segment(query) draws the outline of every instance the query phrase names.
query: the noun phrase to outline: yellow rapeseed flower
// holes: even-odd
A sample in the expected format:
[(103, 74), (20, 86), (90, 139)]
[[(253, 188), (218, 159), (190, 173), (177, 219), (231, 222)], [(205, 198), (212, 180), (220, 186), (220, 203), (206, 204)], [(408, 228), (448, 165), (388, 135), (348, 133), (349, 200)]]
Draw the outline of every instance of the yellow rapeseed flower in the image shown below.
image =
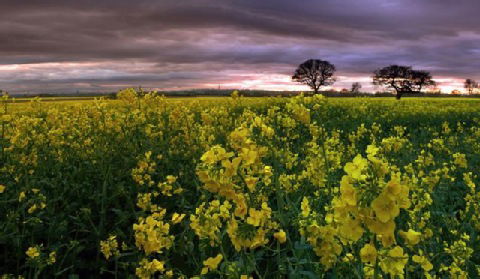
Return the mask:
[(153, 275), (157, 272), (163, 272), (165, 271), (164, 262), (156, 259), (153, 259), (151, 262), (146, 259), (142, 259), (139, 264), (140, 266), (136, 268), (136, 272), (135, 272), (138, 278), (143, 279), (147, 279), (152, 278)]
[(223, 259), (223, 255), (221, 254), (219, 254), (215, 257), (211, 257), (204, 261), (203, 262), (204, 267), (202, 269), (201, 274), (203, 275), (209, 272), (210, 271), (216, 270), (218, 267), (218, 266)]
[(399, 181), (395, 180), (390, 180), (385, 187), (383, 191), (384, 194), (388, 197), (393, 200), (395, 200), (400, 193), (402, 189), (400, 184)]
[(366, 151), (366, 153), (370, 156), (374, 156), (378, 153), (379, 149), (379, 148), (374, 145), (368, 145)]
[(169, 174), (166, 178), (168, 184), (172, 184), (176, 182), (177, 178), (174, 176), (170, 175)]
[(253, 192), (255, 189), (258, 179), (259, 178), (251, 177), (246, 177), (245, 180), (246, 185), (250, 192)]
[(280, 242), (278, 243), (282, 243), (286, 242), (286, 234), (283, 230), (279, 230), (281, 231), (274, 233), (274, 238), (278, 240)]
[(145, 218), (139, 218), (138, 223), (133, 224), (133, 229), (135, 233), (135, 239), (137, 247), (143, 249), (147, 255), (154, 253), (161, 253), (163, 249), (169, 249), (173, 244), (174, 236), (169, 234), (170, 224), (163, 222), (163, 217), (166, 211), (164, 209), (159, 212), (153, 214)]
[(387, 196), (383, 194), (381, 194), (374, 200), (373, 201), (371, 205), (378, 219), (382, 222), (387, 222), (390, 220), (392, 220), (399, 215), (399, 208), (395, 201), (391, 199)]
[(19, 202), (23, 201), (24, 200), (26, 196), (25, 192), (21, 191), (23, 192), (20, 192), (18, 200), (19, 200)]
[(427, 272), (431, 270), (433, 267), (433, 266), (429, 260), (426, 257), (422, 256), (414, 255), (412, 258), (413, 261), (420, 264), (423, 269)]
[(454, 163), (458, 166), (463, 168), (467, 168), (468, 164), (466, 159), (466, 155), (464, 154), (459, 153), (455, 153), (454, 155), (453, 153)]
[(415, 245), (419, 243), (421, 239), (421, 236), (422, 234), (411, 229), (410, 228), (407, 232), (403, 231), (399, 231), (399, 235), (410, 245)]
[(340, 228), (340, 235), (350, 241), (354, 242), (359, 240), (362, 236), (364, 232), (364, 230), (359, 219), (353, 219), (349, 217), (347, 217), (347, 219), (342, 225)]
[(369, 243), (367, 244), (365, 244), (363, 248), (360, 251), (360, 253), (361, 261), (365, 263), (372, 263), (372, 264), (376, 262), (377, 255), (377, 251), (374, 245), (373, 245)]
[(310, 213), (310, 209), (311, 211), (309, 204), (308, 198), (306, 197), (307, 196), (303, 197), (301, 204), (302, 216), (307, 218)]
[(155, 258), (152, 262), (152, 267), (157, 271), (163, 271), (164, 269), (164, 263), (163, 261), (159, 261), (156, 259)]
[(404, 254), (403, 250), (400, 246), (396, 246), (388, 252), (387, 256), (381, 261), (380, 266), (383, 271), (390, 274), (392, 277), (395, 276), (399, 276), (403, 277), (404, 271), (405, 266), (408, 261), (409, 258), (407, 254)]
[(172, 223), (175, 224), (180, 223), (186, 215), (185, 214), (181, 214), (175, 213), (172, 216)]
[(249, 216), (246, 221), (247, 221), (247, 223), (257, 227), (262, 225), (262, 222), (264, 218), (264, 214), (263, 214), (262, 210), (256, 210), (252, 208), (250, 208), (249, 211)]
[(236, 207), (234, 212), (235, 216), (241, 217), (242, 218), (246, 215), (247, 211), (247, 205), (245, 199), (246, 198), (242, 195), (237, 195), (235, 198)]
[(26, 252), (26, 254), (29, 258), (34, 259), (40, 256), (40, 251), (38, 247), (29, 247)]
[(115, 235), (111, 235), (107, 240), (104, 240), (100, 241), (100, 249), (103, 254), (107, 260), (112, 256), (114, 255), (118, 255), (119, 254), (118, 247), (118, 243)]
[(246, 148), (243, 148), (241, 154), (240, 152), (240, 157), (244, 160), (244, 164), (248, 166), (254, 164), (258, 157), (258, 152), (254, 150), (250, 150)]
[(362, 155), (357, 155), (353, 160), (353, 161), (346, 164), (344, 168), (344, 170), (348, 175), (354, 179), (359, 180), (363, 180), (366, 176), (362, 174), (362, 172), (367, 166), (368, 161), (361, 156)]
[(343, 176), (341, 181), (340, 188), (341, 196), (343, 201), (344, 201), (349, 205), (354, 207), (357, 203), (357, 196), (355, 188), (350, 184), (347, 176)]
[(30, 215), (31, 214), (36, 211), (37, 207), (37, 204), (33, 204), (27, 211)]
[(222, 165), (225, 169), (224, 175), (228, 177), (235, 175), (241, 162), (242, 158), (238, 157), (235, 158), (233, 158), (230, 162), (229, 158), (222, 161)]
[(56, 261), (56, 252), (54, 251), (52, 251), (49, 255), (47, 262), (50, 265), (55, 263)]

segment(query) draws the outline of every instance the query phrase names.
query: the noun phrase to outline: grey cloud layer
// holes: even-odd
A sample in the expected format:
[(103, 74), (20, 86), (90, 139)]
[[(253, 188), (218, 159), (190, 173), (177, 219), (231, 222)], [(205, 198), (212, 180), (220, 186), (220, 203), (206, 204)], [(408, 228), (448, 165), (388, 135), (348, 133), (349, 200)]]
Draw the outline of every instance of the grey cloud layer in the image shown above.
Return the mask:
[[(37, 85), (51, 87), (55, 84), (62, 84), (62, 89), (82, 82), (98, 89), (100, 85), (122, 84), (146, 82), (152, 86), (171, 87), (177, 81), (190, 87), (206, 83), (220, 82), (226, 78), (218, 76), (224, 71), (289, 74), (297, 64), (308, 58), (315, 57), (331, 60), (344, 75), (369, 75), (373, 69), (392, 63), (401, 63), (430, 69), (433, 74), (448, 77), (479, 77), (480, 59), (480, 18), (477, 14), (480, 9), (480, 2), (463, 0), (363, 0), (323, 1), (305, 0), (301, 1), (281, 0), (224, 0), (214, 1), (200, 0), (82, 1), (65, 0), (23, 1), (3, 0), (0, 7), (0, 65), (59, 62), (93, 63), (88, 71), (71, 71), (60, 78), (51, 78), (47, 75), (11, 70), (0, 71), (0, 83), (12, 88), (33, 88)], [(109, 69), (111, 73), (92, 77), (96, 67)], [(148, 67), (131, 69), (132, 63), (150, 63)], [(48, 68), (54, 76), (63, 71), (61, 64), (58, 69)]]

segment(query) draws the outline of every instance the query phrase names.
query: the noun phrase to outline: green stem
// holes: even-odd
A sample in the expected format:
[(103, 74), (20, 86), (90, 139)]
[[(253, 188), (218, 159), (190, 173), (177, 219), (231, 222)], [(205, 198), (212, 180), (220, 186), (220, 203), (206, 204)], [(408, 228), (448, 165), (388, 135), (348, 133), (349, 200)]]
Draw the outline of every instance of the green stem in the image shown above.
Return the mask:
[(325, 141), (326, 139), (325, 134), (326, 132), (323, 128), (322, 131), (322, 151), (325, 163), (325, 173), (326, 185), (328, 189), (329, 197), (333, 196), (332, 195), (332, 190), (331, 186), (329, 182), (328, 176), (330, 169), (325, 147)]
[(115, 279), (119, 278), (117, 277), (118, 273), (118, 256), (115, 256), (115, 276), (114, 274), (115, 278)]
[[(1, 148), (1, 154), (2, 159), (0, 165), (2, 167), (5, 162), (5, 127), (5, 123), (2, 119), (2, 131), (0, 140)], [(5, 99), (3, 100), (4, 106), (4, 111), (3, 115), (6, 115), (7, 113), (7, 100)]]
[[(379, 263), (378, 256), (375, 262), (374, 273), (373, 279), (377, 279), (379, 278), (378, 267), (379, 269), (378, 261)], [(376, 236), (375, 234), (373, 241), (375, 249), (378, 251), (377, 246)]]

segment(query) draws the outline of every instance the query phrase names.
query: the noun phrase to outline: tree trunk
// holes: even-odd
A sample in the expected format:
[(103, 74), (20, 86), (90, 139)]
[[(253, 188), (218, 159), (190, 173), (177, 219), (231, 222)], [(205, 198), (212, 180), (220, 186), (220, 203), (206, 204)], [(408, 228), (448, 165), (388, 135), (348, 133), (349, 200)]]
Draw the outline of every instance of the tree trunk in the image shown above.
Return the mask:
[(403, 95), (403, 92), (397, 91), (396, 98), (398, 100), (400, 100), (402, 95)]

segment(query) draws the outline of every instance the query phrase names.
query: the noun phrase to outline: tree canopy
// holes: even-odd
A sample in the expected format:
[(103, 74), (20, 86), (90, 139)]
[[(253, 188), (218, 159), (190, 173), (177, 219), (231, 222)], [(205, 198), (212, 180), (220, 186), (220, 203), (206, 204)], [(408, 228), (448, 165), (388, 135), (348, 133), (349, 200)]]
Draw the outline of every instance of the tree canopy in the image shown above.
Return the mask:
[(351, 91), (350, 89), (351, 93), (359, 93), (361, 88), (362, 88), (361, 84), (358, 82), (354, 82), (353, 84), (352, 82)]
[(479, 88), (479, 85), (475, 80), (471, 79), (466, 79), (464, 83), (464, 88), (467, 89), (467, 90), (469, 94), (473, 94), (474, 90)]
[(400, 99), (403, 94), (414, 93), (419, 93), (425, 88), (436, 85), (435, 84), (430, 73), (426, 71), (418, 70), (413, 70), (412, 67), (395, 65), (391, 65), (374, 71), (373, 82), (375, 85), (379, 85), (386, 86), (387, 88), (395, 90), (397, 95), (397, 99)]
[(336, 69), (334, 65), (327, 61), (320, 60), (316, 59), (309, 59), (298, 66), (292, 78), (294, 81), (308, 85), (314, 92), (314, 94), (317, 94), (321, 86), (327, 86), (333, 84), (335, 81), (333, 75)]

